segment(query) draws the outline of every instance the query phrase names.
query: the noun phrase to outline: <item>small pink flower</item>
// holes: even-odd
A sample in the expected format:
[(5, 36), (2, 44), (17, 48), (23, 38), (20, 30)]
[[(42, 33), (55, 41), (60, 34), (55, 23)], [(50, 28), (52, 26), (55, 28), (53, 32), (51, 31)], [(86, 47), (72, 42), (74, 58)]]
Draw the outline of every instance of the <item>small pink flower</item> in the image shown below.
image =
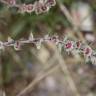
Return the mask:
[(21, 49), (21, 45), (19, 41), (16, 41), (14, 45), (14, 49), (16, 50), (20, 50)]
[(46, 4), (45, 5), (43, 1), (41, 2), (42, 1), (37, 1), (36, 3), (35, 1), (34, 8), (35, 12), (37, 15), (48, 11), (49, 9), (48, 5), (47, 7)]
[(89, 56), (88, 57), (92, 55), (92, 49), (89, 47), (85, 47), (87, 48), (84, 48), (83, 52), (85, 56)]
[(68, 41), (66, 42), (64, 48), (65, 46), (66, 51), (70, 51), (74, 48), (73, 44), (74, 46), (73, 41)]
[(30, 4), (29, 4), (27, 5), (26, 6), (26, 12), (30, 13), (34, 11), (34, 5)]
[(52, 7), (50, 6), (55, 6), (56, 5), (56, 1), (54, 0), (47, 0), (45, 1), (47, 6)]
[(47, 12), (49, 9), (50, 8), (45, 5), (42, 5), (41, 8), (42, 12)]
[(6, 1), (10, 4), (8, 5), (14, 6), (16, 4), (16, 0), (8, 0)]

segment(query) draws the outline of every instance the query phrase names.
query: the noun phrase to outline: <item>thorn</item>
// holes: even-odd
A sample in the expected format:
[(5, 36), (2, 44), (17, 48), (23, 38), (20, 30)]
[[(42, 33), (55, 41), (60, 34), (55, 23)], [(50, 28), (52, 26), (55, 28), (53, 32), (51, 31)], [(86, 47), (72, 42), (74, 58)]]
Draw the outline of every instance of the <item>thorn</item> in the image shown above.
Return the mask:
[(10, 37), (8, 37), (8, 42), (13, 42), (14, 40)]
[(41, 45), (43, 41), (43, 39), (40, 39), (40, 41), (36, 43), (36, 46), (39, 51), (41, 49)]
[(29, 36), (29, 40), (31, 41), (35, 40), (34, 39), (32, 32), (31, 32)]
[(2, 43), (0, 40), (0, 49), (4, 49), (3, 41)]

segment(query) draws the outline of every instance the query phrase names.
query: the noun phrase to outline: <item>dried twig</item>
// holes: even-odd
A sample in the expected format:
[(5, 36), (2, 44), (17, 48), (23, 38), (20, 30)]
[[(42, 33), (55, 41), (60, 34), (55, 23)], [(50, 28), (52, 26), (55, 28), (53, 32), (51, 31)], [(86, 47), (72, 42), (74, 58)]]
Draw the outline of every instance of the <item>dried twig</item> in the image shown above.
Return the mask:
[(71, 52), (75, 52), (79, 54), (80, 53), (82, 53), (84, 56), (87, 62), (87, 60), (93, 61), (91, 62), (94, 64), (96, 64), (96, 60), (92, 58), (96, 58), (96, 53), (90, 46), (85, 43), (83, 43), (80, 41), (73, 41), (69, 39), (66, 37), (65, 36), (64, 40), (60, 40), (58, 36), (56, 35), (49, 37), (51, 36), (46, 36), (42, 38), (33, 38), (33, 34), (31, 33), (29, 37), (29, 39), (25, 40), (24, 39), (18, 40), (16, 41), (10, 38), (9, 37), (7, 42), (4, 42), (0, 41), (0, 49), (3, 50), (7, 47), (14, 47), (14, 49), (18, 51), (19, 50), (20, 50), (22, 45), (28, 44), (32, 44), (36, 45), (37, 49), (40, 49), (41, 48), (41, 44), (44, 42), (50, 42), (54, 43), (58, 48), (60, 44), (62, 49), (62, 46), (66, 51), (66, 52), (70, 53), (69, 52), (73, 53)]
[(79, 29), (79, 26), (77, 26), (75, 21), (73, 19), (70, 13), (67, 9), (64, 4), (61, 3), (61, 1), (57, 0), (58, 3), (57, 3), (61, 11), (64, 15), (64, 17), (65, 15), (68, 20), (72, 25), (73, 35), (75, 32), (75, 35), (76, 33), (79, 38), (79, 40), (83, 40), (81, 41), (85, 42), (85, 40), (82, 35)]
[[(27, 93), (29, 93), (27, 92), (31, 90), (32, 92), (32, 90), (36, 84), (38, 84), (40, 81), (53, 72), (59, 67), (59, 65), (55, 65), (55, 66), (46, 72), (40, 72), (39, 74), (28, 86), (17, 95), (15, 96), (21, 96)], [(40, 75), (40, 73), (41, 73), (41, 74)]]
[(58, 52), (58, 50), (55, 50), (56, 58), (58, 58), (59, 62), (59, 65), (61, 69), (65, 76), (64, 79), (67, 79), (65, 80), (69, 83), (68, 84), (72, 91), (74, 95), (75, 96), (80, 96), (80, 95), (76, 86), (75, 85), (74, 80), (73, 80), (69, 71), (65, 62), (64, 58), (62, 58), (62, 57)]

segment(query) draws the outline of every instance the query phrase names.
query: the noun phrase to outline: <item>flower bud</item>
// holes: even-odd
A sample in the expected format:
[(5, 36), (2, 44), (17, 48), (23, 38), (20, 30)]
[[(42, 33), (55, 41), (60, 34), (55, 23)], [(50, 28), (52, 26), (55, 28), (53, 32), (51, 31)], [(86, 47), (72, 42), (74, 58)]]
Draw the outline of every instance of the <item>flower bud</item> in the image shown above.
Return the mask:
[(21, 45), (19, 41), (16, 41), (14, 45), (14, 49), (17, 50), (17, 51), (21, 49)]

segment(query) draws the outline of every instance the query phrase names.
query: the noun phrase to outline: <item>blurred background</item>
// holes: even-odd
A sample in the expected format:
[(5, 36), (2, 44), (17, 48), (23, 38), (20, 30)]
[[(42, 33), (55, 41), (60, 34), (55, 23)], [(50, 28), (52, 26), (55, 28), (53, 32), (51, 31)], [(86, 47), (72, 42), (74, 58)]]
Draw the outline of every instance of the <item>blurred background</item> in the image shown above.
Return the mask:
[[(35, 45), (29, 44), (26, 45), (28, 46), (24, 46), (23, 45), (22, 50), (18, 51), (14, 50), (14, 48), (10, 47), (8, 47), (3, 51), (0, 50), (0, 96), (20, 96), (22, 95), (16, 95), (23, 92), (25, 93), (22, 96), (96, 96), (96, 64), (91, 64), (91, 62), (86, 63), (82, 55), (77, 54), (73, 53), (69, 55), (65, 52), (63, 48), (60, 47), (60, 52), (54, 44), (50, 42), (50, 43), (43, 43), (40, 50), (37, 49)], [(91, 46), (95, 51), (96, 46), (95, 42), (96, 32), (96, 22), (96, 0), (58, 0), (56, 6), (52, 7), (48, 12), (38, 15), (34, 13), (29, 14), (29, 13), (22, 14), (18, 13), (16, 8), (9, 8), (4, 5), (5, 4), (0, 3), (0, 41), (6, 41), (9, 36), (15, 40), (18, 40), (22, 38), (27, 39), (31, 31), (33, 33), (34, 37), (34, 38), (43, 37), (47, 34), (52, 35), (57, 34), (60, 38), (64, 38), (65, 35), (73, 39), (75, 38), (81, 40), (86, 40), (87, 43), (92, 43)], [(36, 1), (37, 0), (17, 0), (18, 3), (32, 3)], [(29, 88), (27, 89), (24, 92), (24, 88)], [(70, 17), (67, 12), (67, 10), (70, 14)], [(29, 84), (31, 87), (27, 87)], [(71, 20), (72, 17), (72, 22)]]

